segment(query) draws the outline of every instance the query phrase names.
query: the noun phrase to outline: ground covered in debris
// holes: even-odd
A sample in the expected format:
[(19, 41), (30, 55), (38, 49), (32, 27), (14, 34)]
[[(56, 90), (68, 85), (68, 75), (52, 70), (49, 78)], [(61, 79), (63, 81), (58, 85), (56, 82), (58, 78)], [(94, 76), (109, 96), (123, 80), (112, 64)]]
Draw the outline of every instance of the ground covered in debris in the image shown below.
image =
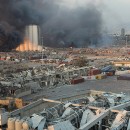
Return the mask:
[(80, 84), (74, 85), (67, 85), (59, 87), (48, 89), (50, 88), (46, 88), (39, 92), (34, 94), (29, 95), (24, 97), (24, 99), (29, 100), (34, 100), (44, 97), (51, 99), (57, 99), (69, 97), (76, 95), (85, 94), (89, 89), (94, 90), (104, 91), (109, 92), (116, 92), (118, 93), (123, 92), (129, 95), (130, 95), (130, 81), (121, 80), (117, 80), (116, 76), (112, 76), (114, 77), (108, 77), (107, 79), (99, 80), (93, 80), (84, 82)]

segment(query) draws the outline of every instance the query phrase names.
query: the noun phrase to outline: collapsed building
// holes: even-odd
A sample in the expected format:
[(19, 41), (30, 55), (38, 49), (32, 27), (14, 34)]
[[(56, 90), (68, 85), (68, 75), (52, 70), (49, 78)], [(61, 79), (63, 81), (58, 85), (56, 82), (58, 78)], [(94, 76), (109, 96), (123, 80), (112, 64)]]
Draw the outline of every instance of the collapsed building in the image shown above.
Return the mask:
[(46, 129), (49, 130), (102, 130), (128, 130), (130, 126), (129, 121), (129, 105), (130, 107), (129, 97), (122, 93), (120, 94), (113, 93), (109, 93), (98, 91), (89, 91), (83, 95), (76, 95), (73, 97), (63, 98), (62, 101), (57, 99), (57, 101), (43, 98), (33, 103), (15, 111), (9, 113), (4, 111), (1, 114), (1, 125), (7, 124), (8, 130), (33, 130), (31, 129), (40, 130)]
[[(18, 71), (11, 71), (12, 67), (16, 70), (17, 67), (14, 64), (8, 69), (8, 65), (6, 66), (3, 61), (2, 64), (6, 69), (12, 72), (6, 73), (1, 73), (0, 89), (1, 103), (5, 102), (7, 103), (0, 106), (6, 108), (1, 110), (1, 119), (3, 123), (1, 124), (8, 124), (8, 130), (26, 129), (24, 130), (31, 129), (37, 129), (39, 130), (44, 129), (53, 130), (64, 129), (65, 126), (69, 126), (64, 130), (75, 129), (94, 130), (101, 129), (105, 130), (109, 129), (114, 130), (115, 128), (120, 130), (129, 128), (129, 109), (126, 107), (129, 106), (129, 97), (123, 94), (119, 94), (101, 93), (95, 92), (97, 93), (91, 96), (90, 95), (84, 96), (86, 95), (79, 95), (74, 98), (69, 95), (70, 97), (64, 99), (65, 93), (61, 95), (59, 99), (54, 99), (59, 101), (50, 100), (46, 99), (42, 99), (37, 101), (36, 100), (44, 96), (40, 92), (42, 89), (42, 93), (46, 88), (62, 87), (62, 85), (66, 85), (70, 86), (70, 83), (74, 87), (75, 84), (81, 83), (87, 80), (100, 80), (106, 78), (106, 76), (113, 76), (114, 74), (119, 75), (119, 73), (129, 73), (129, 70), (125, 71), (117, 70), (113, 67), (111, 58), (106, 60), (105, 59), (90, 59), (91, 65), (80, 67), (72, 65), (72, 66), (67, 65), (63, 64), (59, 64), (55, 65), (51, 63), (44, 64), (37, 66), (33, 67), (36, 62), (32, 61), (32, 65), (31, 70), (28, 66), (20, 67)], [(19, 99), (14, 98), (20, 98), (28, 95), (35, 102), (28, 105), (28, 102), (24, 107), (24, 102)], [(101, 67), (101, 62), (104, 62), (104, 60), (108, 62), (109, 65), (106, 66), (102, 65)], [(8, 114), (7, 110), (15, 110), (11, 108), (15, 108), (16, 110), (9, 113)], [(99, 66), (99, 69), (94, 66), (96, 61)], [(54, 55), (60, 55), (56, 52), (51, 54)], [(37, 122), (37, 126), (35, 123), (38, 118), (40, 122)], [(14, 97), (11, 99), (5, 97), (10, 97)], [(19, 64), (27, 64), (22, 62)], [(9, 105), (9, 108), (5, 107)], [(85, 117), (89, 114), (90, 116)], [(125, 120), (120, 120), (123, 118)]]

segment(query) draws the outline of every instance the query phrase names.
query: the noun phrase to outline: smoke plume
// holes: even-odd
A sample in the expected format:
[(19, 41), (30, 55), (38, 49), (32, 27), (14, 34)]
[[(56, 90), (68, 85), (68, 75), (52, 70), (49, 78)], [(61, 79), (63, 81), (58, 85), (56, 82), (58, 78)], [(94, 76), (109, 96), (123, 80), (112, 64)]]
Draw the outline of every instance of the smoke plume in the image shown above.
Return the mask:
[(44, 41), (44, 45), (49, 46), (56, 47), (60, 47), (67, 46), (73, 43), (75, 46), (80, 47), (85, 46), (98, 45), (101, 37), (102, 25), (102, 14), (100, 10), (101, 0), (93, 0), (94, 4), (89, 0), (34, 0), (1, 0), (0, 3), (0, 49), (3, 50), (11, 50), (15, 48), (21, 43), (22, 43), (24, 35), (24, 30), (25, 26), (32, 24), (36, 24), (40, 26)]
[(44, 17), (42, 13), (42, 7), (40, 3), (44, 3), (43, 2), (42, 0), (0, 0), (0, 50), (2, 51), (6, 51), (14, 49), (20, 44), (22, 43), (23, 39), (25, 26), (26, 26), (30, 24), (36, 24), (41, 25), (42, 22), (43, 24), (43, 19)]
[(48, 11), (47, 10), (43, 11), (46, 13), (47, 17), (47, 18), (43, 25), (42, 25), (44, 36), (44, 44), (47, 45), (55, 47), (67, 46), (73, 44), (78, 47), (97, 46), (98, 46), (101, 38), (102, 24), (102, 14), (100, 10), (101, 1), (97, 0), (93, 0), (93, 2), (95, 1), (94, 5), (91, 0), (71, 0), (73, 1), (65, 0), (58, 0), (53, 3), (54, 4), (50, 3), (53, 1), (49, 0), (47, 6), (47, 8), (52, 9)]

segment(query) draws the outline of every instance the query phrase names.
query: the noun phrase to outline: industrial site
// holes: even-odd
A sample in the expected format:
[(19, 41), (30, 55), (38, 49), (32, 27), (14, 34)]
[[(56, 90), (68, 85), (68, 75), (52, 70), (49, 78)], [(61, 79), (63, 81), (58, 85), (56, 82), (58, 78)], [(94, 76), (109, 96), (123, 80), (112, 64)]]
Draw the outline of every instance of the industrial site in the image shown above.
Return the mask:
[[(23, 1), (15, 0), (8, 1), (2, 0), (0, 2), (0, 85), (0, 130), (130, 130), (130, 29), (128, 16), (120, 15), (126, 11), (119, 12), (121, 11), (116, 6), (117, 2), (110, 3), (106, 0), (94, 0), (93, 2), (90, 0), (71, 0), (73, 1), (65, 0), (21, 0)], [(123, 0), (119, 0), (119, 7), (128, 8), (129, 2), (123, 3)]]

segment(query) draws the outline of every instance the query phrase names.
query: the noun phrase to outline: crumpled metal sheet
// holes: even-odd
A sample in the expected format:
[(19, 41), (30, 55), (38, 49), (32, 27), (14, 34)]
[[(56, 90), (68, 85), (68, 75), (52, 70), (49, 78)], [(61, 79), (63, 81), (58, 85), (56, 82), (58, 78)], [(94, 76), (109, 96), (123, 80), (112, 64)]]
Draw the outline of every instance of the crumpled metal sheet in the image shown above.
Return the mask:
[(69, 102), (70, 103), (67, 103), (63, 106), (66, 108), (67, 108), (71, 105), (73, 104)]
[(31, 119), (33, 124), (33, 127), (34, 129), (38, 127), (41, 122), (42, 121), (46, 119), (42, 116), (38, 116), (40, 115), (33, 114)]
[(89, 100), (89, 102), (94, 102), (95, 101), (94, 97), (91, 96), (86, 98), (90, 99)]
[(72, 108), (68, 107), (64, 112), (62, 115), (62, 118), (67, 117), (65, 116), (71, 115), (74, 111)]
[(94, 113), (90, 110), (88, 109), (84, 111), (83, 114), (80, 124), (80, 127), (84, 125), (89, 121), (95, 117)]
[(109, 102), (111, 107), (115, 106), (115, 102), (113, 98), (107, 98)]
[(74, 127), (70, 122), (71, 121), (63, 121), (65, 122), (61, 122), (55, 125), (50, 127), (48, 130), (76, 130)]
[(44, 127), (46, 122), (46, 121), (45, 117), (40, 123), (38, 126), (38, 130), (43, 130)]
[(124, 110), (123, 112), (119, 112), (116, 117), (114, 121), (113, 122), (112, 127), (111, 125), (111, 130), (120, 130), (122, 127), (123, 129), (123, 127), (126, 123), (127, 119), (126, 121), (126, 115), (127, 111)]

